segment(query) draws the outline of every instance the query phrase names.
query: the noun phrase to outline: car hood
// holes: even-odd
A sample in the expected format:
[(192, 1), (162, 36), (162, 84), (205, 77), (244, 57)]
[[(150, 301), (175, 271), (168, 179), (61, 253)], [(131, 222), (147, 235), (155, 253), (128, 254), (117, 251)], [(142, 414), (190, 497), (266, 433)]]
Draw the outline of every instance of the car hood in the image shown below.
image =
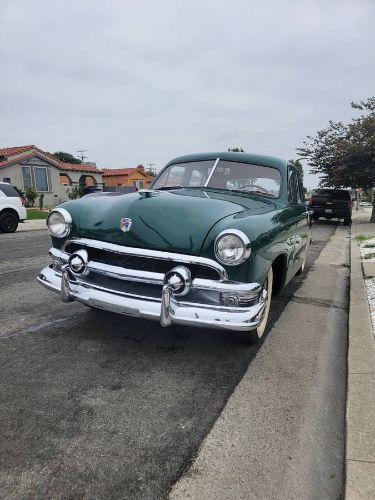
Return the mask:
[[(219, 221), (228, 216), (243, 212), (249, 215), (265, 213), (275, 208), (272, 203), (229, 193), (217, 192), (193, 189), (178, 189), (171, 191), (159, 191), (153, 196), (142, 196), (138, 193), (113, 196), (87, 197), (77, 201), (74, 207), (74, 211), (79, 217), (79, 223), (77, 229), (80, 237), (95, 239), (128, 246), (195, 255), (199, 255), (206, 236), (212, 227)], [(120, 222), (122, 218), (128, 218), (132, 220), (130, 230), (124, 233), (120, 228)]]

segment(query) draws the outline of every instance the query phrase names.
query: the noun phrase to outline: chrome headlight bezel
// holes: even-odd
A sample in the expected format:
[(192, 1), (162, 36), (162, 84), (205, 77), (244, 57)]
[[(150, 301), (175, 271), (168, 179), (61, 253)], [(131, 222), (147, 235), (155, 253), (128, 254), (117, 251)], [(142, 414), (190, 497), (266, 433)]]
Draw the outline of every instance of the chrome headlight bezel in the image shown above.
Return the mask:
[[(48, 215), (46, 223), (49, 232), (53, 237), (60, 238), (64, 238), (71, 233), (72, 223), (72, 218), (69, 212), (62, 208), (54, 208)], [(58, 233), (52, 230), (50, 222), (52, 215), (54, 215), (59, 213), (63, 220), (61, 222), (64, 226), (63, 232)]]
[[(249, 239), (246, 234), (239, 230), (233, 229), (227, 229), (218, 234), (215, 240), (214, 245), (214, 251), (216, 259), (222, 264), (226, 266), (235, 266), (239, 265), (248, 259), (251, 253), (251, 244)], [(224, 240), (222, 239), (228, 236), (233, 236), (237, 238), (240, 242), (243, 250), (241, 256), (237, 260), (233, 261), (229, 261), (224, 259), (220, 253), (220, 249), (219, 244)]]

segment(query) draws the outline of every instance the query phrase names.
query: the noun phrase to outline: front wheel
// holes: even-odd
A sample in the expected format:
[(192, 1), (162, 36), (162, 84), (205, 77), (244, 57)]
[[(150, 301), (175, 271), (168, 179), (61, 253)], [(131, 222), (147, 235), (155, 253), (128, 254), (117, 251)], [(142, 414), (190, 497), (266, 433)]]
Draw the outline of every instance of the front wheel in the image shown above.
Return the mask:
[(6, 233), (11, 233), (15, 232), (18, 226), (18, 217), (13, 213), (9, 211), (4, 211), (0, 216), (0, 231)]
[(254, 344), (258, 342), (262, 338), (267, 325), (271, 302), (272, 295), (273, 281), (273, 271), (271, 266), (270, 268), (262, 290), (262, 294), (266, 295), (266, 303), (263, 318), (261, 322), (257, 328), (248, 332), (238, 332), (238, 336), (240, 340), (248, 344)]

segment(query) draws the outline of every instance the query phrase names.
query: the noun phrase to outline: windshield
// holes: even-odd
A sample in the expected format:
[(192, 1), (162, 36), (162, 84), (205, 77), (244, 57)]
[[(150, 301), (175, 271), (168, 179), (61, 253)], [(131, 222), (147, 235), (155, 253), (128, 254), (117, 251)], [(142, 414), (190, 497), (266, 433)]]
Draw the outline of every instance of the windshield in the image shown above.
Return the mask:
[(214, 169), (215, 161), (209, 161), (189, 162), (169, 165), (155, 181), (153, 185), (153, 189), (170, 189), (178, 187), (195, 188), (201, 187), (262, 195), (269, 197), (277, 198), (280, 193), (281, 177), (279, 170), (269, 167), (245, 163), (219, 160)]

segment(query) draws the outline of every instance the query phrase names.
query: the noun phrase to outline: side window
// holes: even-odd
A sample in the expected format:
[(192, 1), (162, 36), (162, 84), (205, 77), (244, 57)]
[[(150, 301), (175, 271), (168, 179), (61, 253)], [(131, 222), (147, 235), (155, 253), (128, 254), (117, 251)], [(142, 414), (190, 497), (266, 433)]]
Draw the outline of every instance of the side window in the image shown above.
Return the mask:
[(294, 205), (298, 203), (298, 190), (297, 175), (294, 169), (290, 168), (289, 167), (288, 176), (288, 200), (289, 204)]
[(301, 179), (299, 173), (297, 176), (297, 185), (298, 193), (297, 191), (298, 197), (297, 195), (298, 202), (299, 204), (303, 204), (305, 203), (303, 187)]

